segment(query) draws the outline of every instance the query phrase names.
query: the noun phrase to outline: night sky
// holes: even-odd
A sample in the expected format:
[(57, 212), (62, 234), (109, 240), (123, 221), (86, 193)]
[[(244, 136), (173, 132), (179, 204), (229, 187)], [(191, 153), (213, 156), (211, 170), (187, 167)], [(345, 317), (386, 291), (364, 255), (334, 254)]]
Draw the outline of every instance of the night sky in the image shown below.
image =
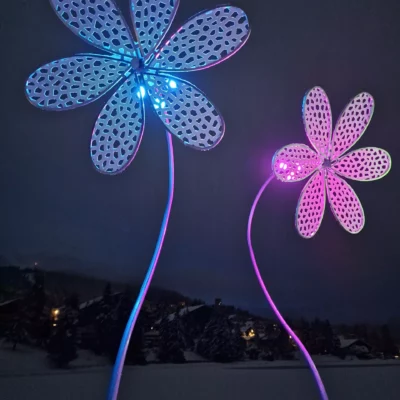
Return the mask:
[[(253, 31), (247, 44), (231, 59), (210, 69), (181, 75), (201, 88), (217, 106), (225, 119), (227, 130), (221, 143), (212, 151), (200, 152), (184, 147), (179, 140), (174, 139), (176, 168), (175, 196), (170, 223), (154, 284), (210, 301), (215, 297), (222, 297), (223, 301), (261, 312), (268, 309), (253, 272), (246, 244), (247, 218), (254, 196), (271, 171), (270, 163), (273, 153), (284, 144), (307, 141), (302, 124), (301, 103), (305, 91), (316, 85), (323, 86), (330, 98), (334, 122), (347, 102), (361, 91), (369, 91), (376, 100), (375, 114), (367, 131), (355, 147), (376, 146), (389, 150), (394, 164), (389, 175), (380, 181), (364, 183), (351, 182), (364, 207), (367, 225), (359, 235), (353, 236), (343, 231), (327, 207), (322, 227), (313, 240), (302, 240), (294, 228), (294, 214), (298, 198), (304, 183), (285, 184), (274, 181), (265, 193), (256, 212), (253, 234), (254, 247), (265, 281), (278, 305), (288, 316), (318, 316), (338, 321), (384, 320), (399, 314), (400, 295), (399, 238), (400, 169), (397, 161), (400, 154), (400, 23), (400, 3), (396, 0), (267, 1), (243, 0), (235, 2), (248, 13)], [(94, 170), (89, 153), (89, 143), (95, 118), (113, 91), (88, 106), (60, 113), (44, 112), (30, 105), (24, 94), (24, 81), (37, 67), (53, 60), (83, 52), (99, 52), (71, 33), (56, 16), (47, 0), (14, 0), (3, 3), (0, 18), (1, 69), (0, 222), (0, 254), (13, 261), (33, 257), (44, 264), (49, 257), (69, 257), (81, 260), (80, 272), (128, 282), (141, 280), (151, 258), (167, 198), (168, 171), (166, 142), (163, 125), (147, 106), (147, 126), (139, 152), (129, 168), (119, 176), (104, 176)], [(181, 0), (181, 5), (171, 32), (198, 11), (218, 5), (215, 0)], [(128, 0), (117, 1), (128, 18)]]

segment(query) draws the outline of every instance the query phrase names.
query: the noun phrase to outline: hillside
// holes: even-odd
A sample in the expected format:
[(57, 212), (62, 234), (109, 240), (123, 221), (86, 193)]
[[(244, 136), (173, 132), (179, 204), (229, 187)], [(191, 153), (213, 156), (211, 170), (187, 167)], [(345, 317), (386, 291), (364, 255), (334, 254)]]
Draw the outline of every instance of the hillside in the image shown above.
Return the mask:
[[(73, 273), (40, 270), (44, 275), (44, 283), (46, 292), (56, 297), (62, 298), (77, 293), (81, 301), (86, 301), (102, 294), (104, 288), (108, 281), (99, 278)], [(8, 300), (29, 287), (29, 276), (34, 270), (30, 268), (23, 269), (15, 266), (10, 266), (6, 267), (0, 267), (0, 301)], [(187, 300), (182, 294), (158, 287), (151, 287), (148, 294), (147, 299), (154, 301), (167, 301), (174, 303)], [(138, 293), (140, 289), (140, 282), (111, 282), (113, 292), (123, 291), (128, 285), (133, 293)]]

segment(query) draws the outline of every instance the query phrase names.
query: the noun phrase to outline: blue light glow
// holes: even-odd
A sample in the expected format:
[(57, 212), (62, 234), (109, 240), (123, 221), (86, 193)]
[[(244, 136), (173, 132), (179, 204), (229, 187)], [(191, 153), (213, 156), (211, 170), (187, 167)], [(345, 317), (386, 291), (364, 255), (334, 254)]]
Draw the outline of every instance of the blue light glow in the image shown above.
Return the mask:
[(170, 80), (169, 83), (170, 88), (175, 89), (177, 88), (177, 84), (174, 80)]

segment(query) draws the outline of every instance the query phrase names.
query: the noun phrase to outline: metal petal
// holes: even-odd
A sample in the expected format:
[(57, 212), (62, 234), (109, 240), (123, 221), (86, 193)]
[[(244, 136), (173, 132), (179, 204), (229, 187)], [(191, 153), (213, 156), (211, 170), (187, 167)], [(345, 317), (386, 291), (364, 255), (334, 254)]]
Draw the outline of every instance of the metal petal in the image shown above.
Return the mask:
[(298, 232), (303, 238), (312, 238), (317, 232), (321, 224), (324, 213), (326, 201), (324, 171), (320, 170), (313, 175), (304, 187), (299, 199), (296, 214), (295, 221)]
[(238, 51), (246, 42), (250, 34), (250, 29), (247, 16), (244, 11), (239, 8), (230, 6), (223, 6), (199, 14), (190, 20), (185, 24), (172, 36), (150, 64), (151, 68), (172, 71), (190, 71), (203, 69), (219, 63), (230, 57)]
[(345, 108), (342, 112), (337, 123), (333, 133), (330, 154), (331, 161), (334, 161), (352, 147), (361, 137), (370, 123), (374, 110), (374, 99), (370, 94), (363, 92), (356, 96)]
[(121, 86), (118, 90), (109, 100), (101, 112), (96, 122), (93, 132), (90, 147), (92, 160), (95, 166), (98, 171), (107, 174), (116, 174), (125, 170), (132, 161), (135, 156), (140, 144), (144, 128), (144, 114), (143, 101), (138, 83), (137, 77), (133, 73)]
[(363, 148), (351, 152), (345, 155), (332, 165), (332, 169), (337, 173), (347, 178), (359, 181), (370, 181), (377, 180), (385, 176), (390, 171), (391, 165), (391, 158), (388, 152), (382, 149), (373, 147), (369, 147)]
[(332, 212), (344, 229), (350, 233), (355, 234), (359, 233), (365, 225), (365, 217), (363, 209), (359, 199), (354, 191), (347, 182), (337, 176), (334, 172), (327, 170), (326, 175), (326, 183), (328, 198)]
[(147, 74), (143, 76), (148, 92), (156, 112), (168, 130), (184, 142), (184, 144), (199, 150), (208, 150), (213, 148), (219, 143), (223, 136), (225, 129), (225, 125), (221, 116), (215, 107), (200, 90), (190, 83), (172, 76), (163, 74), (157, 75)]
[(62, 110), (74, 108), (87, 104), (97, 99), (109, 90), (122, 79), (125, 73), (129, 70), (130, 66), (127, 62), (122, 61), (103, 56), (87, 55), (82, 55), (54, 61), (39, 68), (28, 78), (26, 85), (26, 94), (30, 102), (35, 106), (49, 110)]
[(161, 42), (168, 30), (176, 14), (179, 4), (179, 0), (131, 0), (131, 14), (133, 23), (139, 43), (145, 59), (148, 58)]
[(322, 158), (306, 145), (302, 144), (290, 144), (277, 151), (273, 157), (272, 166), (273, 171), (278, 180), (285, 182), (298, 182), (308, 177), (320, 167), (323, 161)]
[(303, 122), (308, 139), (318, 153), (324, 156), (328, 157), (332, 131), (332, 120), (331, 109), (328, 97), (322, 88), (318, 87), (315, 87), (308, 91), (303, 100)]
[(99, 48), (118, 54), (133, 57), (137, 57), (134, 41), (131, 35), (128, 27), (121, 13), (115, 4), (113, 0), (50, 0), (54, 10), (65, 25), (81, 38), (87, 42)]

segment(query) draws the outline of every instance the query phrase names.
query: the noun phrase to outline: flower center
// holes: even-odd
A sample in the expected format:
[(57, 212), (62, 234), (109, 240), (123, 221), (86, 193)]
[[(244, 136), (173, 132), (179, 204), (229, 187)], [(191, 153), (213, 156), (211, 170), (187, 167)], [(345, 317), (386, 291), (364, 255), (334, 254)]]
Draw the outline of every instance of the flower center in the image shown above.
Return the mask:
[(136, 71), (134, 72), (139, 72), (143, 70), (144, 68), (144, 60), (141, 58), (134, 58), (133, 60), (132, 58), (131, 64), (132, 68)]
[(323, 168), (330, 168), (332, 164), (330, 159), (325, 159), (322, 165)]

